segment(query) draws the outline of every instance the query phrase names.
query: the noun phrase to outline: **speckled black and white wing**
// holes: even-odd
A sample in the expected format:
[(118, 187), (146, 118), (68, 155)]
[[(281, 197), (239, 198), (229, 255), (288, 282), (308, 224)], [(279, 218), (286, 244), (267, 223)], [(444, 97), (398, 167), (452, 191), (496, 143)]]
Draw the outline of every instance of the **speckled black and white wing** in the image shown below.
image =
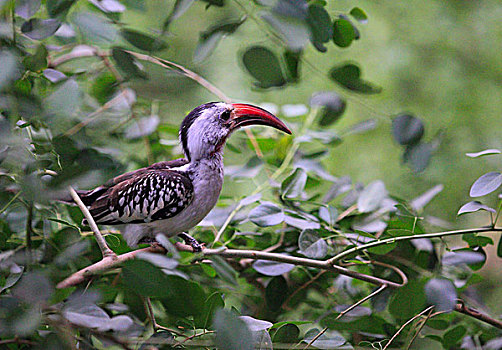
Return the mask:
[(127, 180), (121, 182), (109, 189), (103, 198), (97, 200), (89, 207), (91, 214), (97, 223), (110, 225), (128, 223), (144, 223), (171, 218), (179, 213), (190, 204), (193, 198), (193, 187), (189, 178), (179, 172), (168, 170), (151, 169), (140, 173)]

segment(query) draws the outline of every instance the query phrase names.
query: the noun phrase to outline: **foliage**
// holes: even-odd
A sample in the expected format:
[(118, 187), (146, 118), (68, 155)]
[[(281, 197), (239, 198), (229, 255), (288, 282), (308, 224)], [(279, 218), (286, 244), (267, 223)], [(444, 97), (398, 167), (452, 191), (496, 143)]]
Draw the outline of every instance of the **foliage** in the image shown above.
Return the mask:
[[(213, 249), (211, 255), (178, 252), (163, 235), (157, 239), (169, 252), (167, 256), (145, 253), (90, 278), (88, 283), (59, 289), (58, 282), (100, 260), (100, 252), (78, 208), (56, 203), (69, 187), (91, 188), (122, 172), (180, 155), (176, 140), (178, 121), (166, 112), (166, 106), (191, 89), (187, 77), (225, 101), (226, 95), (187, 67), (193, 62), (172, 62), (162, 58), (179, 47), (171, 32), (178, 21), (194, 21), (189, 10), (199, 6), (225, 15), (225, 22), (215, 21), (199, 34), (192, 58), (195, 63), (205, 62), (216, 51), (225, 37), (236, 36), (254, 21), (267, 35), (267, 40), (251, 40), (236, 56), (250, 79), (247, 87), (265, 91), (305, 84), (305, 51), (328, 56), (328, 48), (344, 51), (365, 38), (362, 29), (371, 18), (359, 7), (333, 13), (324, 1), (257, 0), (247, 6), (238, 2), (177, 0), (158, 28), (135, 28), (127, 24), (130, 13), (145, 11), (143, 2), (125, 1), (22, 0), (0, 2), (0, 270), (0, 343), (12, 349), (38, 348), (182, 348), (261, 349), (303, 347), (335, 349), (437, 346), (446, 349), (471, 348), (471, 343), (488, 347), (501, 342), (502, 335), (495, 319), (481, 320), (464, 305), (478, 302), (472, 287), (483, 279), (477, 272), (486, 261), (486, 248), (495, 242), (485, 232), (502, 230), (495, 227), (500, 210), (476, 200), (461, 206), (458, 215), (482, 211), (490, 213), (491, 226), (434, 233), (422, 210), (444, 187), (439, 185), (409, 201), (394, 197), (381, 179), (365, 185), (347, 176), (336, 177), (325, 169), (328, 152), (356, 134), (363, 134), (375, 128), (377, 120), (368, 119), (342, 132), (334, 131), (354, 97), (378, 94), (383, 88), (365, 78), (360, 63), (335, 58), (324, 74), (334, 86), (328, 91), (310, 91), (310, 105), (283, 106), (279, 114), (295, 132), (293, 138), (262, 130), (234, 135), (227, 148), (236, 165), (227, 167), (227, 182), (240, 182), (256, 189), (239, 198), (236, 193), (224, 194), (219, 205), (196, 230), (197, 238)], [(403, 148), (402, 159), (416, 174), (424, 171), (442, 140), (441, 134), (424, 141), (427, 127), (421, 119), (407, 112), (392, 117), (388, 136)], [(474, 180), (469, 196), (476, 198), (496, 193), (502, 184), (501, 172), (491, 171)], [(114, 228), (105, 230), (107, 243), (119, 255), (131, 250)], [(257, 260), (239, 254), (229, 258), (221, 247), (267, 252)], [(467, 155), (499, 157), (497, 148)], [(462, 242), (448, 243), (444, 237), (461, 234)], [(498, 241), (497, 255), (502, 258), (502, 242)]]

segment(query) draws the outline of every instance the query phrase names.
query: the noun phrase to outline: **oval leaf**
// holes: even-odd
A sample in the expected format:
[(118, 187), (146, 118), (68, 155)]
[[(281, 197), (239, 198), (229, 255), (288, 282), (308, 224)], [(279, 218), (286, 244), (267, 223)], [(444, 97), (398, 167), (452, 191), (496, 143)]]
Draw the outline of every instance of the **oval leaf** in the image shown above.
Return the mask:
[(341, 116), (344, 112), (346, 107), (346, 103), (336, 92), (330, 91), (321, 91), (313, 94), (310, 100), (310, 106), (321, 108), (321, 115), (319, 121), (319, 125), (324, 126), (328, 126), (339, 120)]
[(237, 317), (235, 314), (227, 310), (220, 309), (216, 313), (214, 319), (214, 326), (217, 332), (216, 335), (216, 342), (218, 349), (227, 350), (236, 350), (234, 349), (250, 350), (254, 349), (253, 339), (252, 334), (245, 322)]
[(357, 202), (358, 210), (363, 213), (371, 212), (375, 210), (379, 207), (383, 200), (383, 199), (387, 197), (387, 191), (383, 182), (378, 180), (369, 184), (360, 194)]
[(477, 179), (471, 187), (470, 192), (470, 197), (477, 197), (486, 195), (498, 189), (502, 183), (502, 174), (498, 172), (490, 172), (483, 175)]
[(269, 202), (264, 202), (256, 207), (250, 212), (248, 217), (250, 221), (261, 227), (266, 227), (275, 225), (279, 224), (284, 221), (284, 214), (281, 208), (273, 203)]
[(361, 72), (360, 68), (356, 65), (352, 63), (349, 63), (342, 66), (336, 67), (332, 69), (330, 73), (330, 77), (339, 84), (347, 89), (355, 92), (369, 94), (373, 94), (381, 92), (381, 88), (374, 85), (361, 79)]
[(425, 292), (428, 302), (436, 306), (435, 311), (452, 311), (455, 306), (457, 297), (457, 293), (455, 288), (453, 284), (450, 280), (444, 279), (439, 279), (435, 278), (428, 281), (425, 286)]
[(473, 265), (481, 263), (485, 261), (486, 257), (483, 253), (471, 251), (457, 251), (455, 252), (446, 252), (443, 257), (442, 262), (443, 265), (458, 265), (462, 264)]
[(271, 51), (264, 47), (258, 46), (253, 46), (255, 47), (248, 48), (242, 57), (242, 61), (247, 71), (257, 80), (256, 85), (260, 87), (265, 88), (284, 85), (287, 82), (283, 76), (278, 58)]
[(355, 29), (353, 24), (347, 19), (343, 18), (339, 18), (334, 22), (333, 29), (333, 40), (336, 45), (340, 47), (345, 48), (349, 46), (357, 37), (357, 33)]
[(328, 248), (327, 243), (323, 240), (315, 230), (307, 229), (303, 230), (299, 237), (298, 242), (299, 248), (301, 253), (306, 256), (312, 258), (316, 259), (320, 259), (327, 255)]
[(492, 208), (485, 205), (478, 201), (472, 201), (463, 205), (459, 210), (457, 214), (458, 216), (466, 213), (470, 213), (475, 212), (481, 210), (490, 211), (488, 212), (496, 213), (496, 210)]
[(392, 130), (394, 138), (399, 144), (404, 145), (413, 144), (418, 142), (422, 137), (424, 133), (424, 124), (420, 119), (408, 114), (404, 114), (396, 117), (392, 120)]
[(487, 155), (500, 154), (502, 153), (499, 149), (489, 149), (474, 153), (466, 153), (466, 156), (473, 158), (475, 158)]
[(155, 38), (151, 36), (134, 30), (128, 29), (122, 29), (120, 32), (121, 36), (132, 45), (141, 50), (147, 51), (149, 52), (162, 50), (168, 47), (167, 43), (159, 38)]
[(252, 265), (255, 270), (264, 275), (271, 276), (276, 276), (281, 275), (290, 271), (296, 266), (292, 264), (263, 260), (256, 260)]
[(56, 19), (45, 19), (45, 20), (34, 18), (23, 23), (21, 27), (21, 31), (27, 36), (32, 39), (37, 40), (41, 40), (49, 37), (53, 35), (61, 25), (60, 21)]
[(292, 174), (283, 181), (281, 186), (282, 196), (289, 199), (296, 198), (300, 196), (306, 184), (307, 180), (307, 174), (303, 168), (297, 168)]

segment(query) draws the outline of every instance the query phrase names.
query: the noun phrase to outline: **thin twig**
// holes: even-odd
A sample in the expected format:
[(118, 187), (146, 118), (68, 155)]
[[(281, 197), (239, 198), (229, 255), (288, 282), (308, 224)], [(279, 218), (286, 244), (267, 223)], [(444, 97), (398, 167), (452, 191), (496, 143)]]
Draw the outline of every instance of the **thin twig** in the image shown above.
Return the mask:
[(416, 319), (420, 317), (424, 314), (429, 312), (436, 306), (430, 306), (421, 312), (410, 319), (401, 326), (398, 330), (391, 338), (387, 343), (382, 350), (387, 350), (390, 345), (406, 326), (413, 322)]
[(299, 287), (295, 289), (293, 293), (291, 293), (283, 303), (281, 307), (281, 308), (285, 308), (295, 295), (299, 294), (298, 293), (306, 288), (327, 272), (327, 270), (323, 270), (306, 282)]
[(215, 333), (215, 331), (206, 331), (206, 330), (202, 332), (197, 334), (198, 333), (195, 333), (191, 336), (188, 337), (183, 340), (178, 342), (174, 345), (173, 344), (173, 348), (175, 348), (180, 345), (183, 344), (188, 341), (193, 339), (197, 337), (203, 336), (209, 334)]
[(440, 232), (434, 233), (420, 234), (409, 236), (402, 236), (379, 240), (373, 241), (344, 251), (329, 259), (330, 263), (334, 263), (348, 256), (363, 250), (370, 248), (392, 243), (400, 241), (404, 241), (425, 238), (433, 238), (470, 233), (493, 232), (502, 232), (502, 228), (488, 227), (480, 228), (457, 230)]
[(318, 333), (305, 347), (304, 350), (307, 349), (318, 339), (327, 331), (328, 327), (326, 327)]
[(62, 288), (66, 288), (77, 285), (85, 281), (90, 277), (103, 272), (109, 270), (126, 261), (135, 258), (137, 254), (144, 252), (157, 253), (165, 253), (165, 249), (161, 247), (156, 245), (126, 253), (124, 254), (112, 257), (109, 256), (104, 258), (98, 262), (87, 267), (74, 273), (64, 280), (55, 286), (60, 289)]
[(434, 309), (431, 309), (424, 320), (422, 322), (414, 335), (410, 341), (410, 342), (408, 345), (406, 350), (409, 350), (411, 347), (413, 343), (423, 328), (427, 322), (431, 317), (433, 310)]
[(94, 234), (95, 238), (102, 253), (103, 258), (111, 258), (113, 259), (117, 257), (115, 253), (109, 248), (107, 244), (89, 211), (78, 195), (73, 188), (69, 185), (68, 189), (73, 200), (78, 205), (85, 217), (88, 223)]
[(389, 287), (386, 285), (382, 285), (377, 289), (373, 292), (347, 308), (338, 315), (335, 320), (337, 320), (344, 316), (344, 315), (348, 313), (355, 308), (385, 290), (385, 289)]

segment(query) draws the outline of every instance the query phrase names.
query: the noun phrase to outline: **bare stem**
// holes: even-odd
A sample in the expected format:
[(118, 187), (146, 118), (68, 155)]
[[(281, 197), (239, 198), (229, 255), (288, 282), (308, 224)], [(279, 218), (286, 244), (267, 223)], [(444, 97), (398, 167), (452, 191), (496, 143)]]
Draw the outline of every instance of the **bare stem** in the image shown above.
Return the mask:
[(90, 227), (94, 234), (96, 240), (103, 255), (103, 259), (107, 258), (111, 258), (112, 260), (117, 258), (116, 254), (109, 248), (107, 244), (88, 209), (87, 208), (73, 188), (70, 186), (68, 189), (74, 201), (79, 207), (84, 215)]
[(377, 295), (383, 291), (387, 288), (388, 288), (387, 285), (382, 285), (377, 289), (367, 296), (363, 298), (343, 311), (337, 316), (335, 320), (339, 319), (348, 313), (355, 308), (373, 297)]
[(429, 312), (434, 308), (434, 306), (430, 306), (418, 314), (413, 317), (403, 324), (395, 334), (390, 339), (382, 350), (386, 350), (395, 339), (402, 331), (405, 327), (411, 323), (416, 319)]
[(456, 304), (454, 310), (458, 312), (469, 316), (489, 324), (497, 328), (502, 329), (502, 321), (493, 318), (474, 309), (466, 306), (463, 301), (460, 301), (460, 302)]

